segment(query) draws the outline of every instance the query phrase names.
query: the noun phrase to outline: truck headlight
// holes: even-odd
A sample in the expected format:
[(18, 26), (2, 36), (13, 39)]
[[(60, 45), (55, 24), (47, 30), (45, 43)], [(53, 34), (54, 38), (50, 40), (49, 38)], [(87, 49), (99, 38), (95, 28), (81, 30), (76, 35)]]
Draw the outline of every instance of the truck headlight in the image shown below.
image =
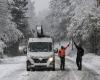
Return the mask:
[(50, 57), (48, 61), (52, 62), (53, 61), (53, 57)]
[(19, 46), (19, 51), (23, 50), (23, 47)]

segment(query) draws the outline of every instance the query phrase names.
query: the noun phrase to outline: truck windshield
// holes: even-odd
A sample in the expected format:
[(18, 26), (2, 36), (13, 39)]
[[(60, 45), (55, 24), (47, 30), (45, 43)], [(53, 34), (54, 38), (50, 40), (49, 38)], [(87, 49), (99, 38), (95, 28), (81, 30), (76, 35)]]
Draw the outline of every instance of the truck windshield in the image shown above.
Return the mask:
[(30, 52), (51, 52), (52, 50), (52, 43), (42, 42), (32, 42), (31, 44), (30, 42), (28, 48)]

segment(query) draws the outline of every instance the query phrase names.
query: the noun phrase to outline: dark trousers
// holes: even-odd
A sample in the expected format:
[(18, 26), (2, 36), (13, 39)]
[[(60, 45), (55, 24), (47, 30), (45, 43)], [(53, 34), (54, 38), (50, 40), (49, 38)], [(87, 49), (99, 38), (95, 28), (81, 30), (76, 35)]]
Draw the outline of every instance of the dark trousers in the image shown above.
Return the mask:
[(80, 70), (82, 69), (82, 57), (78, 57), (76, 59), (76, 63), (79, 71)]
[(60, 69), (63, 70), (65, 69), (65, 55), (64, 57), (60, 57), (61, 64), (60, 65)]

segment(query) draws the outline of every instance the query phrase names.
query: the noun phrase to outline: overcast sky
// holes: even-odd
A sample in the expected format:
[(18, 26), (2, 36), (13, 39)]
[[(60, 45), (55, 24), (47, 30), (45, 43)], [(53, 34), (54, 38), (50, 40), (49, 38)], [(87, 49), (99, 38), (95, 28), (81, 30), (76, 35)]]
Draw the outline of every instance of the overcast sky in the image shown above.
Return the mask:
[(30, 1), (35, 1), (35, 8), (36, 14), (41, 11), (46, 10), (44, 9), (48, 9), (49, 5), (49, 1), (51, 0), (32, 0)]

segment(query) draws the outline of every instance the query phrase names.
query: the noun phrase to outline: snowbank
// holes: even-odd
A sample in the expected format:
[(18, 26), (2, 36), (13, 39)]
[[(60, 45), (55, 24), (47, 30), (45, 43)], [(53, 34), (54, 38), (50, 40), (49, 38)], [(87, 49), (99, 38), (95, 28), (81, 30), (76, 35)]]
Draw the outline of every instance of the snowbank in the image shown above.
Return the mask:
[(100, 56), (95, 55), (91, 53), (92, 54), (88, 53), (90, 54), (87, 54), (83, 57), (84, 65), (88, 67), (90, 67), (94, 70), (99, 74), (100, 74)]
[(18, 57), (20, 56), (11, 58), (9, 57), (10, 58), (6, 57), (4, 59), (0, 59), (0, 63), (5, 64), (14, 64), (18, 63), (18, 65), (20, 61), (20, 63), (26, 61), (26, 57), (24, 56), (22, 56)]
[[(91, 53), (87, 53), (89, 54), (85, 54), (83, 57), (83, 66), (92, 71), (93, 72), (97, 73), (95, 74), (100, 74), (100, 56), (95, 55)], [(71, 57), (67, 56), (66, 58), (67, 58), (72, 61), (75, 62), (76, 60), (76, 56)]]
[(10, 66), (6, 64), (2, 65), (0, 65), (0, 72), (3, 74), (0, 74), (0, 80), (3, 80), (1, 79), (7, 76), (5, 75), (9, 75), (19, 69), (19, 67), (23, 66), (21, 65), (17, 64), (19, 65), (11, 64), (10, 65)]
[[(1, 60), (2, 64), (0, 64), (0, 72), (2, 73), (0, 74), (0, 80), (13, 80), (14, 78), (15, 80), (27, 80), (23, 78), (24, 76), (22, 76), (24, 74), (26, 75), (25, 66), (26, 64), (25, 64), (26, 57), (25, 56), (21, 56), (22, 57), (6, 58)], [(25, 78), (26, 78), (26, 77)], [(21, 78), (21, 79), (20, 78)], [(23, 79), (22, 79), (23, 78)]]

